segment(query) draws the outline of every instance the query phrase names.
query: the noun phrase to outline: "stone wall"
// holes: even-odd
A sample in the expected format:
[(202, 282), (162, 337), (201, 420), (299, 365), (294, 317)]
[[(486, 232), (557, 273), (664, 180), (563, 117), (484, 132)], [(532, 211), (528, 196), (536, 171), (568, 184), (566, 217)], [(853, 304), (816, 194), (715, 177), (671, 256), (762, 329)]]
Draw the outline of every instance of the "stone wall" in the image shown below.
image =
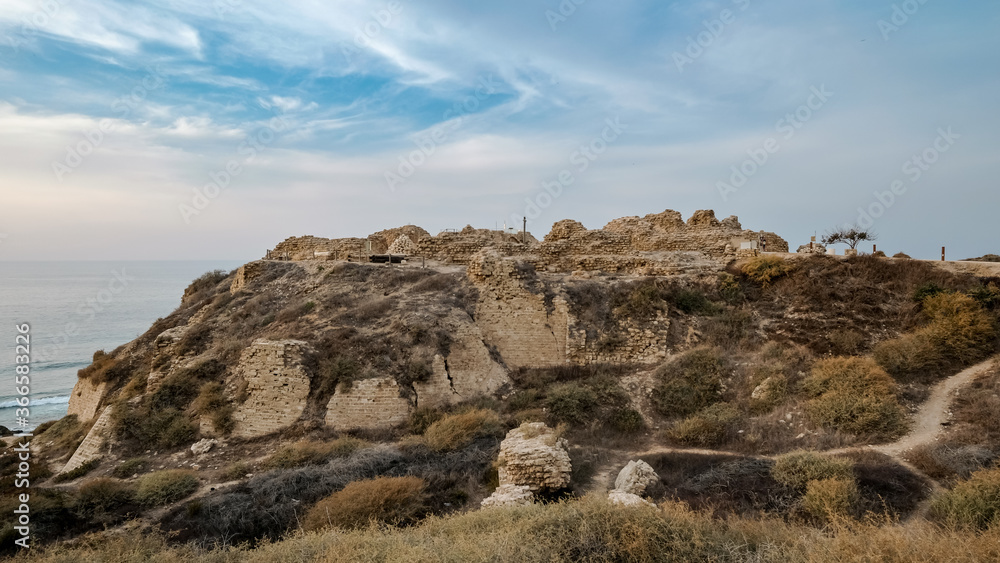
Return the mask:
[(338, 388), (327, 407), (326, 424), (335, 430), (342, 431), (361, 428), (370, 429), (390, 428), (406, 422), (412, 406), (409, 400), (400, 396), (400, 389), (394, 378), (375, 378), (354, 382), (349, 391)]
[(104, 410), (88, 433), (84, 440), (67, 463), (59, 473), (66, 473), (77, 468), (88, 462), (102, 457), (104, 447), (110, 433), (113, 407), (109, 405)]
[(280, 243), (272, 250), (268, 252), (268, 258), (277, 260), (288, 259), (293, 261), (318, 259), (329, 260), (358, 260), (358, 256), (367, 256), (366, 243), (368, 239), (355, 238), (333, 239), (320, 238), (311, 236), (291, 237)]
[(248, 399), (238, 407), (233, 417), (236, 423), (234, 434), (239, 437), (255, 437), (265, 435), (288, 427), (297, 421), (305, 410), (310, 389), (310, 375), (301, 363), (308, 348), (308, 343), (293, 340), (279, 341), (256, 340), (242, 355), (235, 374), (247, 382)]
[(480, 296), (476, 311), (477, 324), (481, 327), (487, 344), (496, 346), (508, 367), (545, 367), (565, 363), (567, 359), (567, 345), (568, 307), (564, 299), (555, 296), (548, 305), (540, 287), (535, 287), (536, 293), (528, 289), (536, 274), (531, 270), (522, 270), (522, 266), (513, 259), (503, 257), (494, 249), (487, 249), (475, 255), (468, 265), (468, 276), (478, 287)]
[(68, 407), (67, 415), (77, 415), (79, 421), (85, 423), (94, 419), (97, 415), (100, 405), (104, 398), (108, 386), (108, 382), (95, 383), (88, 379), (78, 379), (71, 394)]

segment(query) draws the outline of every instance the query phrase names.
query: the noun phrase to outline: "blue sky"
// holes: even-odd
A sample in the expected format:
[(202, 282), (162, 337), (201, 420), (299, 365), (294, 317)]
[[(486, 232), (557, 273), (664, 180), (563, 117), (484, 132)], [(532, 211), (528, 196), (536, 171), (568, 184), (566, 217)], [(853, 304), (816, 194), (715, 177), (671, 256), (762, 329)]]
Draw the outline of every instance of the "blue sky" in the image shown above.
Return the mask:
[(996, 233), (1000, 132), (1000, 6), (996, 2), (727, 0), (681, 2), (570, 0), (488, 2), (180, 0), (117, 2), (98, 0), (4, 0), (0, 16), (0, 259), (254, 259), (288, 235), (357, 236), (410, 222), (429, 229), (494, 226), (528, 214), (530, 230), (541, 236), (559, 219), (574, 218), (595, 229), (620, 216), (714, 208), (718, 216), (738, 215), (747, 228), (775, 230), (796, 246), (834, 226), (871, 220), (884, 250), (933, 259), (944, 244), (955, 259), (1000, 252)]

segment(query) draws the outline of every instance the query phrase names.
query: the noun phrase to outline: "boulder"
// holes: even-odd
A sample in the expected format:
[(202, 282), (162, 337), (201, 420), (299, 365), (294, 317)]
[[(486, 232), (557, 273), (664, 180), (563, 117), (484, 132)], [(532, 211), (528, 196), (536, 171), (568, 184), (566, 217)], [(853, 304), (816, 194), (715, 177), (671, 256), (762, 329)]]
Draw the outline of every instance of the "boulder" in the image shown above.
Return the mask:
[(387, 253), (393, 255), (400, 255), (411, 256), (419, 254), (419, 249), (409, 236), (405, 235), (400, 235), (389, 247)]
[(489, 498), (484, 499), (481, 503), (482, 508), (499, 507), (508, 507), (525, 506), (533, 504), (533, 494), (528, 486), (520, 485), (508, 485), (500, 485)]
[(196, 455), (200, 455), (208, 453), (210, 451), (219, 443), (218, 440), (212, 439), (203, 439), (190, 447), (191, 452)]
[(498, 457), (498, 470), (500, 484), (526, 486), (533, 492), (559, 490), (569, 485), (572, 467), (568, 451), (568, 442), (563, 438), (558, 437), (555, 431), (543, 423), (524, 423), (518, 428), (510, 431), (502, 443)]
[(637, 495), (628, 493), (616, 489), (609, 492), (609, 500), (612, 504), (626, 506), (641, 506), (645, 505), (655, 507), (654, 504)]
[(636, 461), (632, 460), (620, 472), (615, 482), (615, 490), (625, 493), (636, 495), (642, 495), (646, 490), (648, 486), (658, 481), (660, 477), (651, 466), (642, 460)]

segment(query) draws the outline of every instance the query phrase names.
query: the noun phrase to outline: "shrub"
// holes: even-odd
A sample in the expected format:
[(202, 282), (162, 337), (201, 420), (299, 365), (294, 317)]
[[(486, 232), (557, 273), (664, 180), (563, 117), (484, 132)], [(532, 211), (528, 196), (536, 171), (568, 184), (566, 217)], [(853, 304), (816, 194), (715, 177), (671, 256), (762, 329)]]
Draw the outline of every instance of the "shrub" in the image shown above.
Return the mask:
[(742, 288), (734, 275), (724, 273), (719, 276), (718, 289), (719, 293), (723, 300), (730, 305), (737, 305), (743, 302), (745, 298)]
[(721, 392), (721, 376), (723, 368), (722, 360), (717, 350), (709, 348), (699, 348), (690, 351), (662, 366), (656, 371), (656, 377), (660, 383), (653, 391), (653, 401), (657, 411), (666, 416), (687, 416), (719, 400)]
[(1000, 286), (995, 282), (991, 282), (986, 285), (975, 288), (969, 292), (969, 296), (975, 300), (984, 308), (990, 310), (997, 310), (1000, 306)]
[(409, 427), (411, 432), (416, 435), (423, 435), (430, 426), (442, 418), (444, 415), (441, 411), (435, 408), (425, 407), (419, 407), (410, 414), (409, 421)]
[(948, 290), (935, 282), (928, 282), (916, 288), (912, 296), (913, 302), (922, 303), (925, 299), (948, 292)]
[(135, 495), (135, 499), (138, 503), (148, 506), (160, 506), (176, 502), (194, 493), (199, 488), (199, 482), (192, 471), (180, 470), (165, 470), (144, 475), (138, 479)]
[(115, 479), (103, 477), (86, 482), (78, 488), (75, 506), (75, 512), (83, 518), (89, 518), (113, 511), (122, 506), (132, 502), (135, 490), (125, 482)]
[(265, 469), (287, 469), (307, 465), (319, 465), (337, 457), (346, 457), (358, 450), (368, 446), (368, 442), (352, 437), (343, 437), (328, 443), (302, 441), (292, 445), (284, 447), (268, 458), (261, 466)]
[(771, 470), (772, 477), (780, 483), (797, 490), (804, 491), (810, 481), (833, 479), (853, 479), (853, 464), (850, 460), (825, 456), (815, 452), (807, 451), (797, 451), (779, 456)]
[(80, 423), (77, 415), (68, 415), (57, 421), (40, 425), (34, 432), (38, 443), (45, 444), (45, 453), (51, 460), (74, 452), (82, 442), (88, 430), (86, 426)]
[(574, 424), (580, 424), (590, 419), (594, 410), (598, 405), (598, 398), (596, 393), (588, 387), (573, 383), (566, 383), (553, 386), (547, 393), (546, 405), (554, 418), (559, 421)]
[(57, 474), (52, 481), (56, 483), (61, 483), (77, 479), (89, 473), (99, 465), (100, 461), (101, 460), (95, 459), (86, 462), (68, 472)]
[(870, 358), (829, 358), (816, 363), (810, 374), (802, 383), (804, 391), (812, 398), (806, 406), (807, 413), (814, 422), (851, 433), (888, 436), (897, 434), (905, 428), (905, 419), (902, 407), (898, 404), (895, 393), (895, 384), (890, 376)]
[(765, 288), (769, 286), (771, 282), (792, 272), (794, 267), (782, 258), (775, 256), (757, 256), (749, 260), (742, 266), (741, 270), (746, 277), (753, 282), (758, 284)]
[(214, 430), (223, 435), (229, 435), (235, 427), (235, 422), (233, 418), (234, 408), (224, 394), (224, 386), (219, 382), (210, 382), (203, 384), (194, 404), (195, 411), (202, 416), (210, 416)]
[(838, 329), (831, 332), (828, 336), (832, 351), (835, 355), (853, 355), (857, 354), (866, 341), (865, 335), (855, 330), (845, 329)]
[(968, 480), (958, 483), (953, 489), (942, 494), (932, 501), (929, 514), (933, 518), (943, 523), (964, 528), (987, 529), (1000, 523), (1000, 469), (988, 469), (975, 472)]
[(148, 461), (143, 458), (132, 458), (122, 462), (112, 469), (112, 475), (122, 479), (126, 479), (145, 470), (148, 465)]
[(430, 449), (437, 451), (451, 451), (463, 448), (468, 445), (475, 439), (482, 436), (500, 436), (504, 430), (498, 415), (492, 410), (478, 409), (462, 413), (445, 416), (428, 427), (424, 434), (424, 441)]
[(707, 447), (718, 446), (723, 442), (732, 426), (741, 416), (739, 411), (735, 406), (724, 403), (718, 403), (704, 409), (696, 414), (681, 421), (668, 431), (670, 438), (689, 446)]
[(614, 430), (623, 434), (637, 434), (645, 427), (645, 423), (641, 414), (633, 408), (628, 407), (613, 410), (607, 419), (609, 426)]
[(708, 320), (705, 325), (705, 332), (708, 341), (727, 349), (734, 349), (744, 342), (750, 336), (753, 325), (753, 312), (742, 308), (730, 308)]
[(857, 486), (853, 478), (845, 478), (841, 477), (812, 480), (807, 483), (805, 494), (802, 499), (803, 507), (809, 514), (821, 520), (832, 521), (852, 516), (857, 510), (860, 498)]
[(252, 467), (249, 463), (243, 462), (235, 462), (224, 469), (220, 474), (220, 478), (226, 481), (235, 481), (244, 479), (247, 475), (252, 473)]
[(907, 254), (902, 252), (899, 252), (895, 254), (894, 253), (893, 258), (900, 259), (904, 259), (908, 260), (912, 258)]
[(95, 383), (100, 383), (108, 380), (108, 373), (116, 362), (113, 356), (105, 353), (104, 350), (98, 350), (93, 354), (92, 363), (88, 366), (78, 371), (78, 379), (90, 379)]
[(958, 478), (967, 479), (975, 472), (988, 467), (998, 458), (997, 454), (990, 450), (980, 446), (970, 445), (929, 444), (916, 447), (908, 453), (907, 459), (927, 475), (935, 479), (947, 479)]
[(329, 527), (348, 528), (365, 528), (373, 521), (399, 525), (412, 523), (425, 512), (424, 502), (426, 498), (424, 479), (412, 477), (382, 477), (371, 480), (352, 482), (343, 489), (320, 501), (306, 513), (302, 527), (309, 532)]

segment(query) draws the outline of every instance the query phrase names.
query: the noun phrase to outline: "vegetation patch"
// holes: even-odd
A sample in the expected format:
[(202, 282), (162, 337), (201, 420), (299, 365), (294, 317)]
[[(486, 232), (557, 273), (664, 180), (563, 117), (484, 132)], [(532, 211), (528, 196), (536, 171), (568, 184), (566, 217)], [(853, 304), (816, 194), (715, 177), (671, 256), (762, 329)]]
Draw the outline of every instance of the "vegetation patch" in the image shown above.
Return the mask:
[(942, 494), (933, 501), (930, 510), (930, 516), (941, 523), (962, 528), (982, 530), (995, 527), (1000, 521), (1000, 469), (988, 469), (975, 472), (968, 480), (957, 483), (953, 489)]
[(438, 451), (451, 451), (463, 448), (472, 443), (476, 438), (486, 436), (502, 436), (504, 429), (498, 415), (494, 411), (483, 409), (478, 409), (446, 416), (430, 425), (423, 434), (424, 441), (431, 450)]
[(366, 527), (371, 523), (387, 523), (393, 525), (413, 524), (426, 510), (425, 504), (426, 496), (425, 492), (426, 484), (420, 477), (408, 477), (382, 477), (371, 480), (352, 482), (343, 489), (320, 501), (306, 513), (303, 523), (303, 528), (308, 531), (319, 530), (327, 527), (350, 528)]
[(194, 493), (199, 488), (199, 481), (193, 472), (184, 470), (165, 470), (147, 474), (140, 477), (136, 484), (135, 499), (139, 504), (147, 506), (160, 506), (176, 502)]
[(312, 442), (304, 441), (282, 448), (263, 462), (262, 469), (286, 469), (308, 465), (321, 465), (332, 459), (340, 457), (348, 457), (356, 451), (369, 446), (368, 442), (348, 436), (339, 438), (331, 442)]
[(653, 401), (657, 411), (662, 415), (670, 417), (688, 416), (720, 400), (722, 387), (721, 379), (724, 366), (722, 357), (718, 350), (709, 348), (700, 348), (688, 352), (657, 369), (656, 377), (659, 382), (653, 393)]
[(905, 415), (896, 398), (895, 392), (896, 386), (891, 377), (870, 358), (830, 358), (816, 362), (809, 376), (802, 383), (803, 391), (811, 398), (806, 407), (810, 419), (817, 423), (853, 434), (886, 437), (897, 436), (906, 429)]
[(815, 452), (807, 451), (798, 451), (779, 456), (775, 462), (770, 474), (779, 482), (794, 489), (804, 491), (811, 481), (830, 479), (836, 479), (853, 480), (853, 462), (847, 459), (825, 456)]

